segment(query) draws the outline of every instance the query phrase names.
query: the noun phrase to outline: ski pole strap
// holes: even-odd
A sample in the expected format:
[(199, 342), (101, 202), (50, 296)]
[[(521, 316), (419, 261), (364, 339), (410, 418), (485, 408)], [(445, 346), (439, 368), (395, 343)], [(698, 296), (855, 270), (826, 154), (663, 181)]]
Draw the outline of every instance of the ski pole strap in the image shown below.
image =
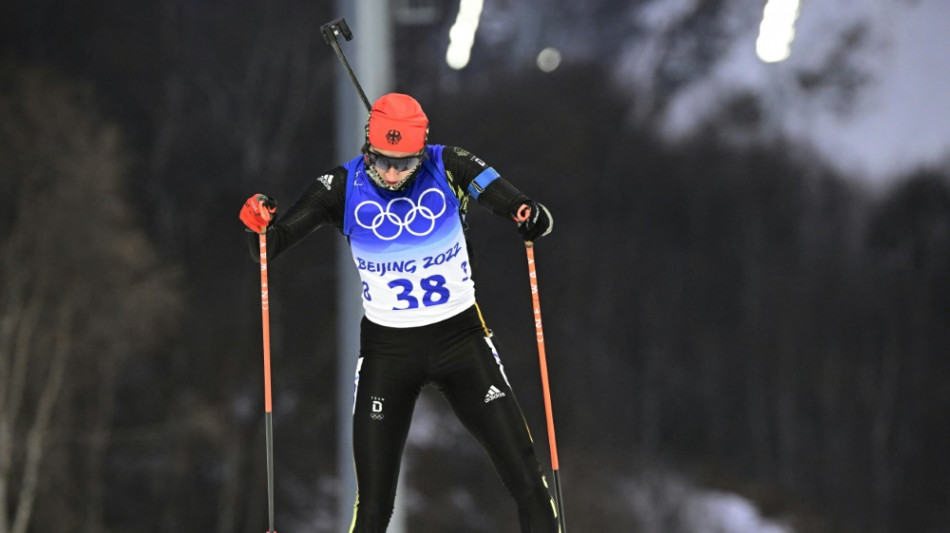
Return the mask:
[(491, 166), (480, 173), (469, 185), (468, 190), (472, 197), (477, 200), (478, 196), (495, 180), (501, 176)]

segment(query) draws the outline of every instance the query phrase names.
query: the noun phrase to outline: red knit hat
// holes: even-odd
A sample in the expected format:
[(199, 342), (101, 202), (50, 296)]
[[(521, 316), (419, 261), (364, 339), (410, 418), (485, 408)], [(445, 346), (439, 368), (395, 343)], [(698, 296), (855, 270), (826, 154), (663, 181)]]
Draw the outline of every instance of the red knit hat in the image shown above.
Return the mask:
[(373, 105), (368, 123), (367, 135), (369, 144), (379, 149), (399, 152), (414, 153), (421, 151), (425, 147), (428, 130), (428, 120), (420, 104), (412, 97), (404, 94), (390, 93), (379, 98)]

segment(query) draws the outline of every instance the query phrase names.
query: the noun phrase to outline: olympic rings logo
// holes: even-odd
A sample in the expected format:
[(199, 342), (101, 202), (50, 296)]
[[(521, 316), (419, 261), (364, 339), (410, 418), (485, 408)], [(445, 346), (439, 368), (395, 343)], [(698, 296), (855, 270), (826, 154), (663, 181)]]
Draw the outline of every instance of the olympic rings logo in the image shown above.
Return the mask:
[(371, 200), (366, 200), (357, 205), (354, 212), (356, 223), (365, 229), (372, 230), (376, 237), (382, 240), (389, 241), (396, 239), (405, 231), (414, 236), (426, 236), (434, 230), (437, 219), (446, 212), (447, 204), (444, 193), (439, 188), (431, 188), (426, 190), (419, 196), (417, 205), (411, 198), (394, 198), (388, 202), (384, 209), (378, 202)]

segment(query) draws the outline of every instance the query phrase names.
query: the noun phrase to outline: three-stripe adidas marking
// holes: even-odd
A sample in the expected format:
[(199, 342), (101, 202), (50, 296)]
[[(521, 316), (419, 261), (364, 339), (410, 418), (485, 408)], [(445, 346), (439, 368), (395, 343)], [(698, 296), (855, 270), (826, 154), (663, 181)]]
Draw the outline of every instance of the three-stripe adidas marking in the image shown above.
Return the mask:
[(489, 389), (484, 399), (484, 403), (488, 403), (492, 401), (506, 396), (504, 392), (503, 392), (493, 385)]

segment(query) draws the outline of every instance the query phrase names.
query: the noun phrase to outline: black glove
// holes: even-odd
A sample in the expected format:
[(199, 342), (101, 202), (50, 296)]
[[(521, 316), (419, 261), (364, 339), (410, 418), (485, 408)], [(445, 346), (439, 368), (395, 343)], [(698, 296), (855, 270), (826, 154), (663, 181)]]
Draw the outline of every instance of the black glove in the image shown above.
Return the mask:
[(518, 230), (522, 237), (527, 242), (532, 242), (551, 233), (553, 226), (553, 218), (549, 211), (544, 205), (534, 201), (529, 201), (519, 206), (513, 216), (518, 225)]

